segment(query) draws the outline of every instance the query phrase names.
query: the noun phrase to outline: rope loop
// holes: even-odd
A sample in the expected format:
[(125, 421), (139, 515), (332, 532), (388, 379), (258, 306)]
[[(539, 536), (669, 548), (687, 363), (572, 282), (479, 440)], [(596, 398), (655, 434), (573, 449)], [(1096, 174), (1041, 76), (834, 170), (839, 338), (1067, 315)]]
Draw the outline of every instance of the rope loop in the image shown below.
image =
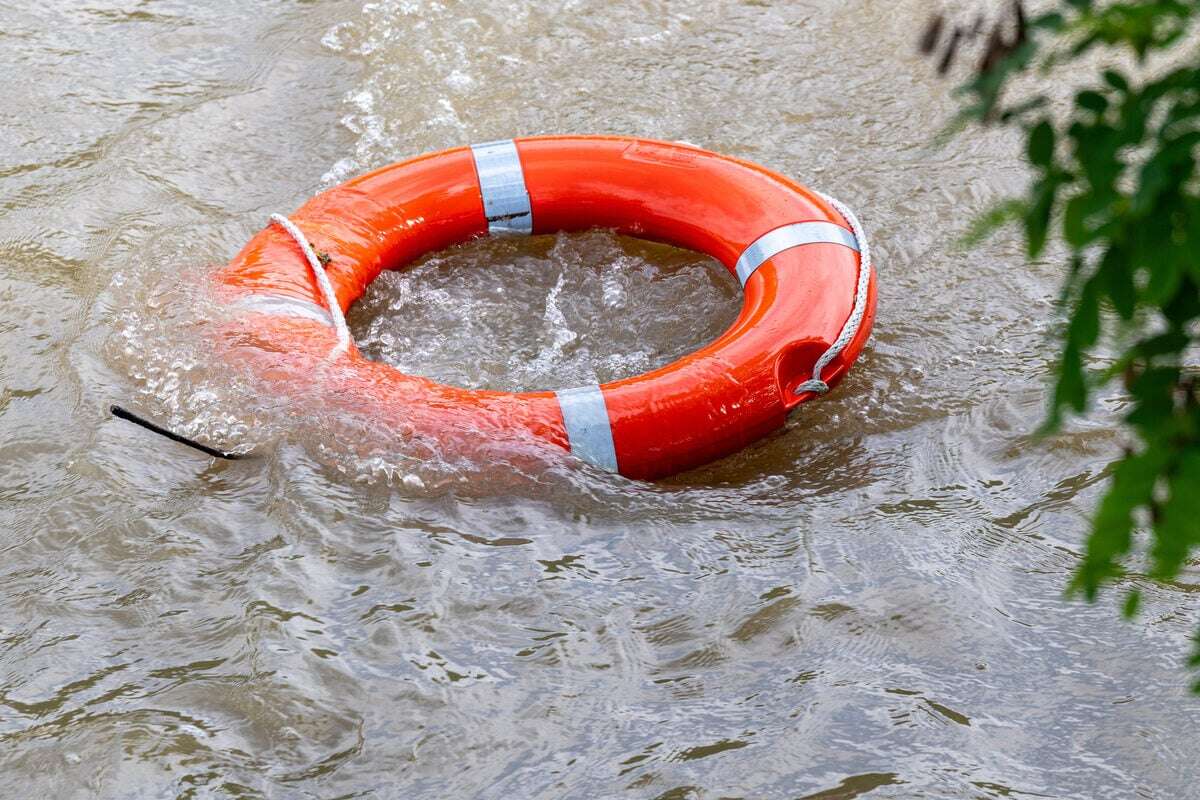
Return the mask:
[(337, 336), (337, 343), (327, 356), (327, 360), (331, 360), (348, 351), (351, 339), (350, 332), (343, 313), (329, 278), (320, 260), (303, 232), (286, 216), (279, 214), (271, 214), (270, 220), (285, 230), (301, 249), (318, 284), (332, 320)]
[(865, 314), (873, 265), (869, 243), (864, 228), (855, 213), (846, 205), (832, 196), (817, 193), (846, 219), (859, 245), (860, 262), (853, 309), (836, 340), (814, 364), (811, 379), (800, 384), (794, 390), (796, 394), (811, 392), (819, 394), (826, 394), (831, 387), (822, 379), (822, 372), (845, 348), (853, 339), (860, 329)]

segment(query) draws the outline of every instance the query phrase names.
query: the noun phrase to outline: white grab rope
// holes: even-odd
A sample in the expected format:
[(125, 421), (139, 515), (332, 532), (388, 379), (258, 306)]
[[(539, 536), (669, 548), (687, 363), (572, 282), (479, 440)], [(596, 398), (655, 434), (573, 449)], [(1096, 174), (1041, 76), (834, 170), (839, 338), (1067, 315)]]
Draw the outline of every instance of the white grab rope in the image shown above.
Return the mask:
[(331, 360), (349, 349), (351, 339), (349, 329), (333, 288), (324, 268), (304, 233), (286, 216), (279, 214), (272, 214), (269, 219), (283, 228), (300, 247), (315, 277), (329, 311), (337, 336), (337, 343), (327, 358)]
[(822, 372), (842, 351), (853, 339), (858, 332), (866, 311), (871, 275), (873, 267), (869, 243), (862, 225), (853, 211), (845, 204), (831, 196), (818, 193), (825, 200), (847, 220), (859, 246), (860, 262), (853, 309), (836, 340), (814, 364), (811, 379), (796, 387), (795, 393), (812, 392), (823, 394), (829, 391), (829, 386), (822, 378)]

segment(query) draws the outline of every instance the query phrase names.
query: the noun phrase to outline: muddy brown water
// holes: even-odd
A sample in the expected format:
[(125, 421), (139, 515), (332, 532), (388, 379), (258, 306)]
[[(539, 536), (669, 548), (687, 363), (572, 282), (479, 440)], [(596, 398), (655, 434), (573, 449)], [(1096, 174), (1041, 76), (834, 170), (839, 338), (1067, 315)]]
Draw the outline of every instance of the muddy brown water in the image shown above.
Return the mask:
[[(953, 247), (967, 218), (1023, 184), (1017, 141), (1004, 132), (971, 132), (936, 150), (928, 142), (954, 111), (947, 87), (913, 51), (927, 6), (917, 2), (493, 2), (47, 2), (0, 4), (0, 479), (0, 797), (10, 798), (1196, 798), (1197, 708), (1181, 664), (1198, 613), (1193, 572), (1174, 585), (1149, 585), (1139, 618), (1119, 620), (1116, 592), (1094, 607), (1062, 598), (1107, 466), (1122, 446), (1110, 397), (1093, 418), (1048, 441), (1034, 438), (1052, 362), (1057, 261), (1025, 265), (1018, 240), (1004, 235), (969, 253)], [(268, 217), (351, 175), (420, 152), (521, 133), (600, 132), (685, 140), (786, 171), (857, 206), (873, 237), (881, 276), (879, 319), (870, 349), (836, 394), (797, 413), (789, 429), (711, 467), (655, 485), (634, 483), (551, 456), (509, 464), (410, 447), (376, 426), (326, 412), (314, 387), (270, 399), (213, 359), (197, 336), (210, 312), (196, 279), (229, 258)], [(477, 242), (381, 280), (352, 316), (356, 336), (373, 357), (459, 384), (544, 388), (639, 372), (706, 342), (737, 312), (737, 290), (709, 259), (595, 233), (522, 242)], [(214, 464), (105, 416), (117, 400), (209, 440), (255, 448), (257, 460)]]

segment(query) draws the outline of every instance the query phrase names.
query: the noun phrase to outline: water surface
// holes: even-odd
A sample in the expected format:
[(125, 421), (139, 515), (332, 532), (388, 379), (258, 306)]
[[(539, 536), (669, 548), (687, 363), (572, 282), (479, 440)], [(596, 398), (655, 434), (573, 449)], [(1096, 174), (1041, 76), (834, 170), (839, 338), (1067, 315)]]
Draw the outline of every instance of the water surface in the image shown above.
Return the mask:
[[(1196, 618), (1195, 572), (1166, 587), (1131, 578), (1147, 595), (1138, 620), (1119, 620), (1115, 593), (1093, 608), (1062, 597), (1107, 468), (1124, 443), (1112, 420), (1119, 401), (1055, 439), (1035, 439), (1053, 353), (1057, 261), (1026, 265), (1017, 238), (1005, 235), (970, 253), (953, 247), (967, 219), (1024, 182), (1017, 141), (1002, 131), (968, 133), (939, 150), (927, 144), (955, 110), (946, 85), (913, 52), (927, 4), (853, 2), (490, 2), (159, 2), (50, 0), (0, 7), (0, 95), (7, 111), (0, 145), (0, 796), (72, 798), (808, 798), (1195, 797), (1197, 711), (1180, 665)], [(412, 446), (367, 421), (328, 414), (317, 386), (265, 398), (234, 368), (215, 362), (197, 334), (214, 312), (197, 286), (275, 213), (349, 176), (421, 152), (518, 134), (596, 132), (684, 140), (763, 163), (853, 203), (872, 234), (882, 283), (875, 339), (836, 394), (802, 408), (787, 430), (713, 466), (658, 484), (629, 482), (554, 455), (494, 464)], [(547, 388), (634, 373), (705, 343), (737, 313), (733, 283), (708, 259), (597, 232), (521, 242), (477, 242), (381, 280), (351, 317), (364, 349), (409, 370), (468, 385)], [(261, 459), (217, 465), (106, 417), (117, 400), (209, 440), (253, 447)]]

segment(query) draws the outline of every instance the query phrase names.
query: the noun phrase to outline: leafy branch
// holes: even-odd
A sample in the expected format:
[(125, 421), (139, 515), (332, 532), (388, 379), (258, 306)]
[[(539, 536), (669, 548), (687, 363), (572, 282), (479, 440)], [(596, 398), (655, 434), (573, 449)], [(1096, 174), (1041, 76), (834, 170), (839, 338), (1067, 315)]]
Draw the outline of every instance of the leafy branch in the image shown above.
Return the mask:
[[(1121, 379), (1129, 399), (1124, 421), (1133, 435), (1130, 447), (1113, 468), (1111, 480), (1092, 522), (1085, 555), (1069, 588), (1093, 601), (1103, 585), (1128, 576), (1130, 558), (1141, 552), (1139, 531), (1149, 531), (1149, 579), (1172, 580), (1189, 565), (1190, 554), (1200, 543), (1200, 391), (1196, 361), (1200, 336), (1200, 185), (1195, 172), (1200, 135), (1200, 61), (1187, 36), (1200, 15), (1199, 0), (1147, 0), (1107, 3), (1101, 8), (1089, 0), (1061, 0), (1055, 9), (1028, 20), (1017, 1), (1010, 24), (1016, 33), (1006, 39), (996, 26), (974, 77), (958, 90), (966, 98), (960, 121), (1022, 127), (1033, 178), (1025, 196), (1006, 201), (976, 223), (968, 237), (977, 240), (992, 229), (1011, 222), (1021, 224), (1030, 260), (1040, 256), (1052, 235), (1066, 246), (1070, 266), (1061, 295), (1067, 322), (1045, 431), (1057, 429), (1067, 414), (1085, 414), (1091, 397), (1115, 380)], [(1034, 71), (1051, 78), (1090, 76), (1077, 62), (1095, 50), (1108, 61), (1123, 57), (1135, 67), (1096, 70), (1074, 96), (1069, 109), (1056, 111), (1045, 93), (1009, 97), (1014, 78)], [(1119, 353), (1105, 369), (1088, 368), (1101, 342), (1114, 344)], [(922, 49), (932, 54), (945, 24), (938, 16), (923, 39)], [(955, 29), (939, 62), (945, 67), (966, 39)], [(1141, 594), (1131, 588), (1124, 606), (1126, 615), (1136, 614)], [(1152, 69), (1148, 62), (1159, 54), (1167, 64)], [(1200, 636), (1191, 663), (1200, 667)]]

